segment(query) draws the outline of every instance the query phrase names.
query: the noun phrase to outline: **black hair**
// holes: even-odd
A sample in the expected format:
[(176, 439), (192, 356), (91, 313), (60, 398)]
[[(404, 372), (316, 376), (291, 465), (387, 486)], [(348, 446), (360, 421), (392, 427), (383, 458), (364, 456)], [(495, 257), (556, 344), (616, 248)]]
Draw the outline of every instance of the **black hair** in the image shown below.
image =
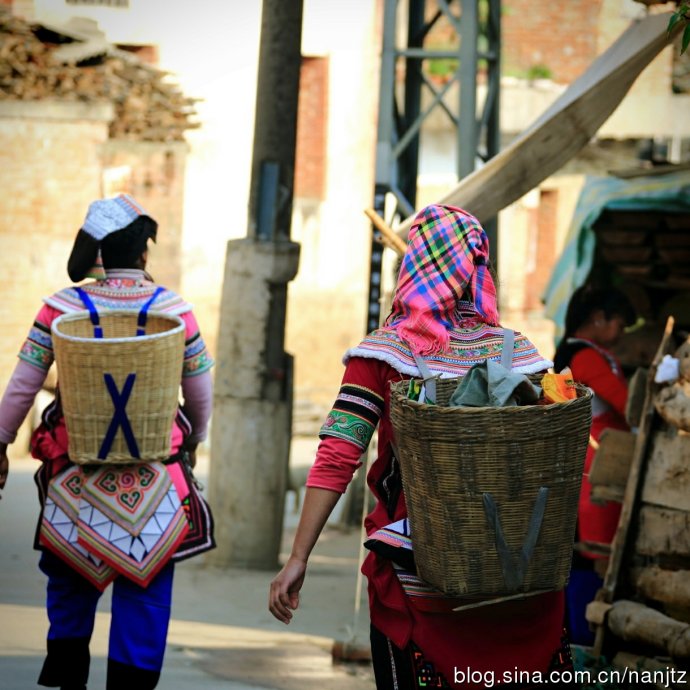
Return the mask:
[(138, 261), (142, 253), (146, 250), (148, 239), (156, 240), (157, 224), (150, 216), (141, 215), (126, 227), (105, 237), (101, 243), (101, 255), (105, 269), (120, 268), (137, 268)]
[(142, 215), (122, 229), (112, 233), (99, 242), (81, 228), (77, 235), (68, 261), (67, 270), (72, 281), (78, 282), (84, 279), (89, 271), (94, 265), (100, 248), (104, 268), (136, 268), (139, 258), (146, 248), (149, 237), (156, 242), (157, 224), (150, 216)]
[(636, 319), (636, 311), (629, 299), (622, 291), (614, 287), (596, 288), (589, 285), (583, 285), (572, 294), (568, 306), (565, 319), (565, 331), (554, 356), (554, 368), (558, 372), (568, 365), (573, 354), (566, 341), (598, 310), (602, 311), (607, 321), (615, 317), (622, 318), (626, 326), (632, 325)]

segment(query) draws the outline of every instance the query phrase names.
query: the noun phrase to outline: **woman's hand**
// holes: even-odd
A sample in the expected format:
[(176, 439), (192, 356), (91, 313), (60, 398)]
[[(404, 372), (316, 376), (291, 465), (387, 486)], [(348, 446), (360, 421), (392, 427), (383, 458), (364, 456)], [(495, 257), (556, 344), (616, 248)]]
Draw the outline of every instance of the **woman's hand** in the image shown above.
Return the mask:
[(269, 610), (277, 619), (288, 625), (293, 615), (292, 611), (297, 610), (299, 603), (299, 592), (303, 584), (307, 566), (307, 562), (291, 556), (278, 574), (271, 583), (269, 594)]
[[(0, 491), (5, 487), (6, 482), (9, 470), (9, 460), (7, 454), (7, 443), (0, 443)], [(0, 499), (2, 498), (2, 494), (0, 493)]]

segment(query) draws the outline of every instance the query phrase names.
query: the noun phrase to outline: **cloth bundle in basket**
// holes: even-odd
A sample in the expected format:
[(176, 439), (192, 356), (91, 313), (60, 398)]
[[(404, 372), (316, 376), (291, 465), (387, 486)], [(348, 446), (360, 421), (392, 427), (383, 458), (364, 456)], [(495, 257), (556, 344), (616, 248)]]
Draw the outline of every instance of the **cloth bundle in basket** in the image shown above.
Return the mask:
[(153, 312), (139, 314), (124, 310), (108, 310), (96, 315), (94, 310), (61, 315), (52, 323), (52, 334), (62, 407), (68, 434), (70, 459), (77, 464), (126, 463), (146, 462), (164, 459), (169, 456), (172, 427), (177, 411), (184, 353), (185, 327), (179, 316)]
[(407, 398), (409, 381), (394, 383), (391, 388), (391, 415), (409, 519), (418, 576), (446, 594), (478, 601), (562, 589), (567, 583), (572, 555), (579, 494), (591, 420), (591, 391), (578, 385), (578, 398), (559, 404), (500, 407), (447, 407), (447, 403), (460, 378), (436, 380), (436, 405), (423, 404)]

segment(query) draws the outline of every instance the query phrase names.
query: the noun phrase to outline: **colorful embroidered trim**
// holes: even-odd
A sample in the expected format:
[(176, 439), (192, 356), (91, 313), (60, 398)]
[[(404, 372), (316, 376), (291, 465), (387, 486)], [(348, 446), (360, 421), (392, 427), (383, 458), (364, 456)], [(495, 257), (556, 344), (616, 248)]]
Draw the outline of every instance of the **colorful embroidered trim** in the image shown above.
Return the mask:
[[(108, 309), (125, 309), (139, 312), (156, 295), (155, 310), (167, 313), (181, 315), (191, 311), (191, 306), (174, 293), (151, 283), (145, 280), (143, 271), (133, 270), (109, 270), (106, 280), (84, 285), (80, 289), (87, 294), (96, 309), (100, 311)], [(51, 324), (36, 319), (18, 355), (21, 359), (47, 372), (54, 360), (51, 332)], [(198, 330), (186, 339), (182, 377), (195, 376), (205, 372), (212, 368), (214, 362), (199, 331)], [(63, 313), (83, 311), (84, 305), (76, 288), (67, 288), (45, 300), (46, 304)]]
[(172, 481), (163, 463), (147, 463), (138, 465), (125, 466), (114, 468), (110, 466), (99, 468), (84, 477), (82, 488), (82, 497), (113, 521), (118, 523), (132, 535), (137, 537), (156, 511), (161, 502), (170, 489)]
[[(481, 320), (472, 306), (466, 302), (462, 302), (459, 317), (459, 325), (450, 330), (450, 344), (448, 350), (424, 358), (431, 371), (435, 374), (445, 378), (464, 376), (472, 365), (491, 359), (500, 362), (504, 336), (503, 328), (499, 326), (490, 326)], [(421, 376), (409, 348), (391, 329), (377, 329), (367, 336), (358, 346), (347, 351), (344, 356), (345, 364), (351, 356), (377, 359), (385, 362), (402, 374), (413, 376)], [(532, 343), (523, 335), (516, 331), (513, 359), (513, 371), (524, 374), (537, 373), (553, 366), (552, 362), (543, 358)]]
[(331, 436), (343, 439), (353, 443), (363, 450), (367, 448), (382, 413), (383, 405), (382, 397), (370, 389), (360, 385), (346, 384), (341, 387), (332, 409), (320, 430), (319, 437)]
[(173, 485), (167, 494), (138, 536), (132, 536), (120, 525), (114, 522), (96, 508), (84, 501), (80, 501), (80, 515), (78, 523), (78, 541), (93, 554), (101, 558), (118, 572), (144, 588), (168, 561), (187, 534), (189, 526)]
[(19, 353), (19, 358), (41, 369), (45, 370), (49, 369), (54, 359), (52, 343), (52, 339), (49, 327), (39, 321), (35, 321), (29, 332), (28, 336)]

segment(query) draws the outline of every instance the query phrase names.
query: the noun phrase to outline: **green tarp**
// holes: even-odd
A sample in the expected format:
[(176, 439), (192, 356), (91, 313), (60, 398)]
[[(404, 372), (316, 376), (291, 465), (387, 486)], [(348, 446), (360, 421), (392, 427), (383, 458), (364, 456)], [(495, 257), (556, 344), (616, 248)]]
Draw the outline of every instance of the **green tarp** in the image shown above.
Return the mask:
[(605, 210), (634, 211), (660, 211), (672, 213), (690, 213), (690, 171), (679, 172), (626, 179), (611, 177), (587, 177), (578, 201), (562, 253), (553, 271), (544, 295), (545, 315), (556, 323), (556, 340), (561, 336), (568, 302), (574, 290), (585, 282), (592, 266), (596, 241), (593, 226)]

